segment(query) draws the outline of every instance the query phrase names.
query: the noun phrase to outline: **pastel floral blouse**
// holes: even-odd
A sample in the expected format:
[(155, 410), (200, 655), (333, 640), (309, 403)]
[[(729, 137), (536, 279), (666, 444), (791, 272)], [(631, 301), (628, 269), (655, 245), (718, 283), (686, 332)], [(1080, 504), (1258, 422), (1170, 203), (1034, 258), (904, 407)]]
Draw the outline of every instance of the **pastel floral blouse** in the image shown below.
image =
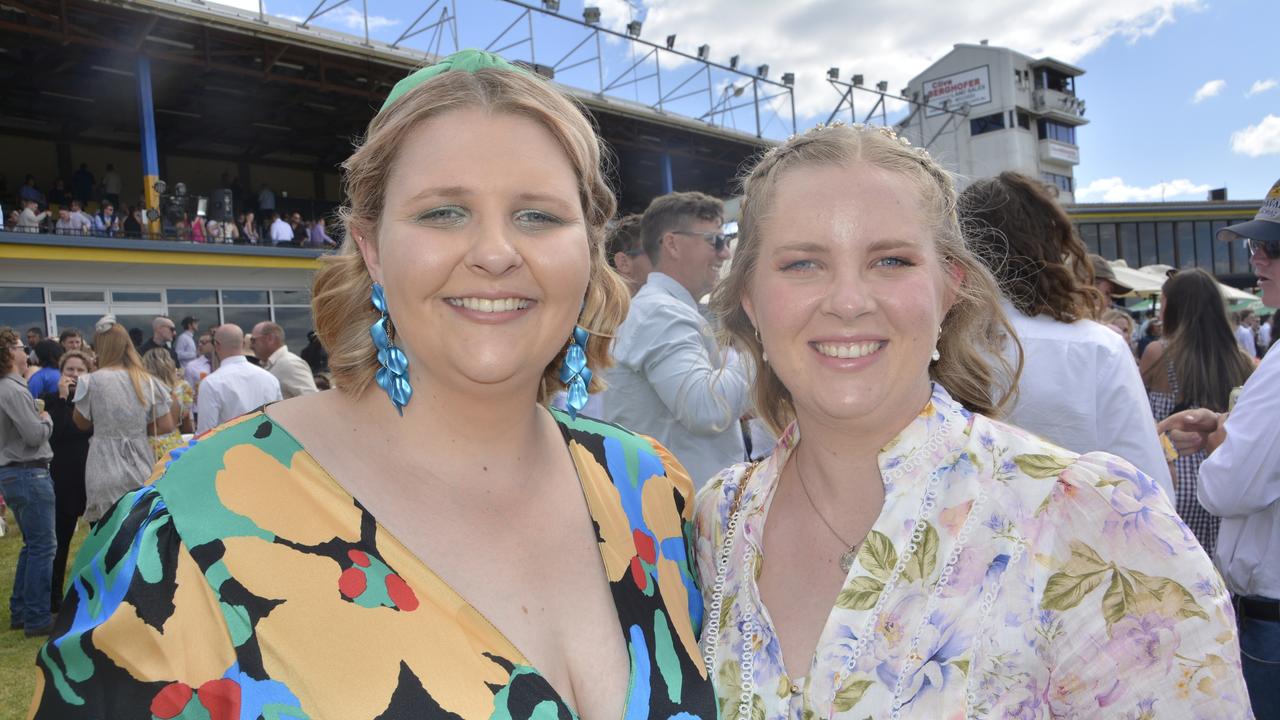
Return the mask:
[[(723, 718), (810, 720), (814, 718), (1252, 718), (1242, 677), (1233, 612), (1219, 574), (1153, 481), (1123, 460), (1105, 453), (1073, 454), (1017, 429), (968, 412), (936, 384), (929, 404), (878, 456), (886, 494), (883, 511), (865, 540), (821, 634), (812, 664), (789, 677), (755, 581), (763, 564), (762, 533), (780, 472), (800, 437), (795, 424), (782, 436), (775, 455), (755, 465), (738, 465), (721, 472), (699, 493), (695, 511), (697, 556), (706, 613), (702, 642), (704, 656), (714, 655), (714, 678)], [(741, 513), (729, 534), (734, 502), (741, 493)]]

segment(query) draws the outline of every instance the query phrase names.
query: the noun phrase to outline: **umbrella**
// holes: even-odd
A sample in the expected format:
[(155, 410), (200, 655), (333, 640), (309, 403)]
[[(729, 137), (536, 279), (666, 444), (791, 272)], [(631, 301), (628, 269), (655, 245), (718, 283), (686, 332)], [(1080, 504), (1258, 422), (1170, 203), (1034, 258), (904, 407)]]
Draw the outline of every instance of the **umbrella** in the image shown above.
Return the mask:
[(1141, 270), (1132, 269), (1122, 260), (1116, 260), (1108, 263), (1115, 274), (1118, 282), (1133, 289), (1134, 293), (1138, 295), (1159, 295), (1165, 279), (1162, 275), (1158, 276)]

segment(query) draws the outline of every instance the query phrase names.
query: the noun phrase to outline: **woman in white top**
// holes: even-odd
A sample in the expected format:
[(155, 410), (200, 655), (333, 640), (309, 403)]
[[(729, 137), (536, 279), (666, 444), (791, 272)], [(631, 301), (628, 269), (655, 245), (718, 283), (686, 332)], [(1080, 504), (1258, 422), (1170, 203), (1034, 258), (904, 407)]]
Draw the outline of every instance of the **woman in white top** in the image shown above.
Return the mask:
[(696, 502), (697, 557), (706, 611), (701, 642), (725, 718), (1028, 718), (1249, 717), (1228, 595), (1208, 559), (1150, 478), (1115, 456), (1099, 453), (1080, 456), (990, 418), (1002, 404), (989, 391), (1017, 376), (997, 351), (1005, 324), (992, 277), (967, 249), (955, 214), (953, 181), (928, 155), (877, 129), (826, 126), (793, 138), (770, 151), (746, 179), (736, 260), (712, 304), (734, 345), (757, 360), (756, 408), (782, 436), (772, 458), (726, 469), (700, 492)]
[(170, 411), (171, 401), (169, 389), (147, 372), (124, 327), (116, 323), (114, 316), (108, 315), (98, 321), (93, 344), (100, 368), (78, 380), (74, 402), (73, 422), (82, 430), (94, 429), (85, 470), (86, 504), (85, 519), (95, 523), (117, 498), (147, 482), (156, 459), (148, 440), (148, 435), (165, 435), (175, 428), (175, 421)]
[[(1096, 322), (1104, 297), (1094, 288), (1092, 268), (1084, 246), (1065, 212), (1038, 181), (1017, 173), (1005, 172), (996, 177), (975, 181), (959, 197), (957, 211), (975, 252), (995, 276), (1006, 299), (1004, 306), (1025, 359), (1016, 395), (1004, 413), (1007, 421), (1077, 453), (1103, 451), (1119, 455), (1153, 478), (1172, 499), (1172, 479), (1158, 437), (1136, 361), (1126, 342), (1111, 330)], [(1014, 348), (1008, 343), (1002, 352), (1010, 359)]]

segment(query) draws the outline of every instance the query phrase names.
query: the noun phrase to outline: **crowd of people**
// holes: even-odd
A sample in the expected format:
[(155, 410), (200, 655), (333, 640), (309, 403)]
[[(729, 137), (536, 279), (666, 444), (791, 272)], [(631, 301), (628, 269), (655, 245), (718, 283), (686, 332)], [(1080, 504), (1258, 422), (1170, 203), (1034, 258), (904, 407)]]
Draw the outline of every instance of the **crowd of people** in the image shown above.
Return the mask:
[[(313, 319), (334, 392), (316, 392), (315, 365), (289, 351), (280, 327), (262, 322), (248, 336), (230, 323), (202, 333), (194, 319), (158, 318), (141, 356), (110, 316), (61, 354), (37, 337), (33, 372), (16, 332), (1, 328), (0, 479), (25, 537), (11, 604), (14, 627), (53, 638), (42, 650), (35, 717), (182, 716), (235, 702), (242, 716), (790, 718), (935, 717), (1278, 717), (1280, 577), (1273, 559), (1280, 532), (1275, 358), (1248, 355), (1211, 276), (1200, 269), (1173, 273), (1146, 328), (1112, 302), (1128, 289), (1086, 251), (1061, 209), (1037, 181), (1009, 172), (959, 191), (937, 161), (885, 129), (822, 125), (772, 148), (746, 173), (736, 239), (724, 234), (724, 204), (697, 191), (661, 195), (642, 214), (617, 218), (595, 132), (580, 107), (545, 81), (486, 52), (464, 51), (406, 77), (392, 91), (345, 167), (348, 198), (341, 249), (323, 259), (313, 285)], [(1280, 258), (1280, 182), (1256, 220), (1223, 229), (1221, 239), (1247, 241), (1267, 307), (1280, 305), (1273, 263)], [(79, 514), (93, 523), (68, 594), (60, 598), (63, 535)], [(1160, 323), (1139, 353), (1133, 337)]]

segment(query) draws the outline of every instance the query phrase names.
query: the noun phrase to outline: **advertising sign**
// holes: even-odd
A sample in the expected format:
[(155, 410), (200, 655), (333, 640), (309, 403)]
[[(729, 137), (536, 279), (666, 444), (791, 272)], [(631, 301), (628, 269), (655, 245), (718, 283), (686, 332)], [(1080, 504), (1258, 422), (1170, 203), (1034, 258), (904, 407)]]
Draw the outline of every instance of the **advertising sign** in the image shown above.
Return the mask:
[(941, 107), (944, 102), (948, 102), (947, 107), (952, 110), (957, 110), (964, 105), (975, 106), (991, 102), (991, 90), (988, 65), (935, 79), (923, 81), (923, 87), (926, 101), (930, 107), (926, 108), (926, 116), (932, 117), (943, 114)]

